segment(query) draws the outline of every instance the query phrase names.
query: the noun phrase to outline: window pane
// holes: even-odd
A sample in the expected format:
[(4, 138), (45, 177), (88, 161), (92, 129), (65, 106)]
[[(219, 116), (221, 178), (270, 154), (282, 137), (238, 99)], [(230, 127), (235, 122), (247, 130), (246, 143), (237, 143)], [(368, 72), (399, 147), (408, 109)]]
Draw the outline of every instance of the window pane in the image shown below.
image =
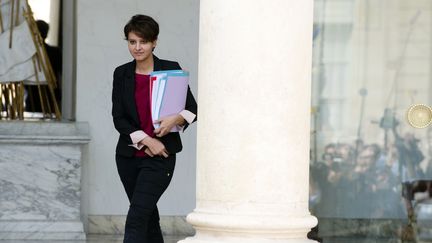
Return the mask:
[(315, 0), (313, 75), (311, 137), (311, 185), (310, 210), (319, 217), (330, 218), (354, 218), (358, 219), (373, 218), (384, 219), (407, 218), (405, 201), (402, 195), (402, 182), (418, 179), (432, 179), (432, 126), (421, 129), (411, 127), (406, 118), (408, 109), (414, 104), (421, 103), (432, 106), (431, 78), (432, 36), (432, 1), (418, 0), (350, 0)]

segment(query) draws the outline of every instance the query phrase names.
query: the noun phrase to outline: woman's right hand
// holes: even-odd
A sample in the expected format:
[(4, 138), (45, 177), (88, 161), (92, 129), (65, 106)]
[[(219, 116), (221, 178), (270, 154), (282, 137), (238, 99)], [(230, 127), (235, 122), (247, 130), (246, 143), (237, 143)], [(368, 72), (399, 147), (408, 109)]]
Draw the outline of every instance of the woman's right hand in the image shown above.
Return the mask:
[(168, 156), (168, 152), (162, 142), (157, 139), (153, 138), (148, 136), (148, 137), (145, 138), (139, 143), (147, 147), (145, 150), (145, 151), (148, 155), (152, 157), (156, 155), (165, 157), (166, 159)]

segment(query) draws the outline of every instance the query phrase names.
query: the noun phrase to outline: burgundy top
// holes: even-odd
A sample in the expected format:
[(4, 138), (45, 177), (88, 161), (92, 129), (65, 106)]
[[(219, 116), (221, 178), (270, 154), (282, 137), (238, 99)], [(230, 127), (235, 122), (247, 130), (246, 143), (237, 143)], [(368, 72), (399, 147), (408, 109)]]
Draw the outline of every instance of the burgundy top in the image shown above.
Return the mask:
[[(150, 96), (150, 75), (146, 75), (135, 73), (135, 101), (138, 114), (140, 122), (140, 127), (145, 133), (151, 137), (155, 137), (153, 124), (151, 116), (151, 110), (150, 105), (151, 107)], [(142, 157), (149, 156), (144, 152), (144, 148), (136, 151), (135, 154), (136, 157)]]

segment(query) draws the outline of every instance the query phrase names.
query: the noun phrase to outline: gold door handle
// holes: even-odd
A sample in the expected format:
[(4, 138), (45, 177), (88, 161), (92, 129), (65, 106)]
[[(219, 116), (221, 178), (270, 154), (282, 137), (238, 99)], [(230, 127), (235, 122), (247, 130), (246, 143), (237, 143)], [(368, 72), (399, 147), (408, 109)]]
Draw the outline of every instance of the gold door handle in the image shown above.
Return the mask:
[(429, 126), (432, 122), (432, 108), (429, 106), (422, 104), (415, 104), (410, 107), (407, 113), (407, 118), (408, 122), (412, 127), (417, 128), (425, 128)]

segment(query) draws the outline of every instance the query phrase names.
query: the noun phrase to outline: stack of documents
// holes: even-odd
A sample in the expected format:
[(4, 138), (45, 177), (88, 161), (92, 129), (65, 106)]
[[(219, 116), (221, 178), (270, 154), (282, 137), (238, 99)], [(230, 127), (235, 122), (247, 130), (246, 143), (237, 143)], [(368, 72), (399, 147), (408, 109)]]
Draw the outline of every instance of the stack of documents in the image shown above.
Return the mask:
[[(150, 87), (151, 107), (151, 111), (153, 122), (167, 116), (177, 114), (182, 111), (185, 107), (189, 78), (189, 72), (181, 70), (169, 70), (165, 71), (158, 71), (150, 73)], [(177, 132), (180, 130), (178, 126), (174, 126), (171, 132)], [(154, 128), (158, 128), (160, 124), (154, 124)]]

